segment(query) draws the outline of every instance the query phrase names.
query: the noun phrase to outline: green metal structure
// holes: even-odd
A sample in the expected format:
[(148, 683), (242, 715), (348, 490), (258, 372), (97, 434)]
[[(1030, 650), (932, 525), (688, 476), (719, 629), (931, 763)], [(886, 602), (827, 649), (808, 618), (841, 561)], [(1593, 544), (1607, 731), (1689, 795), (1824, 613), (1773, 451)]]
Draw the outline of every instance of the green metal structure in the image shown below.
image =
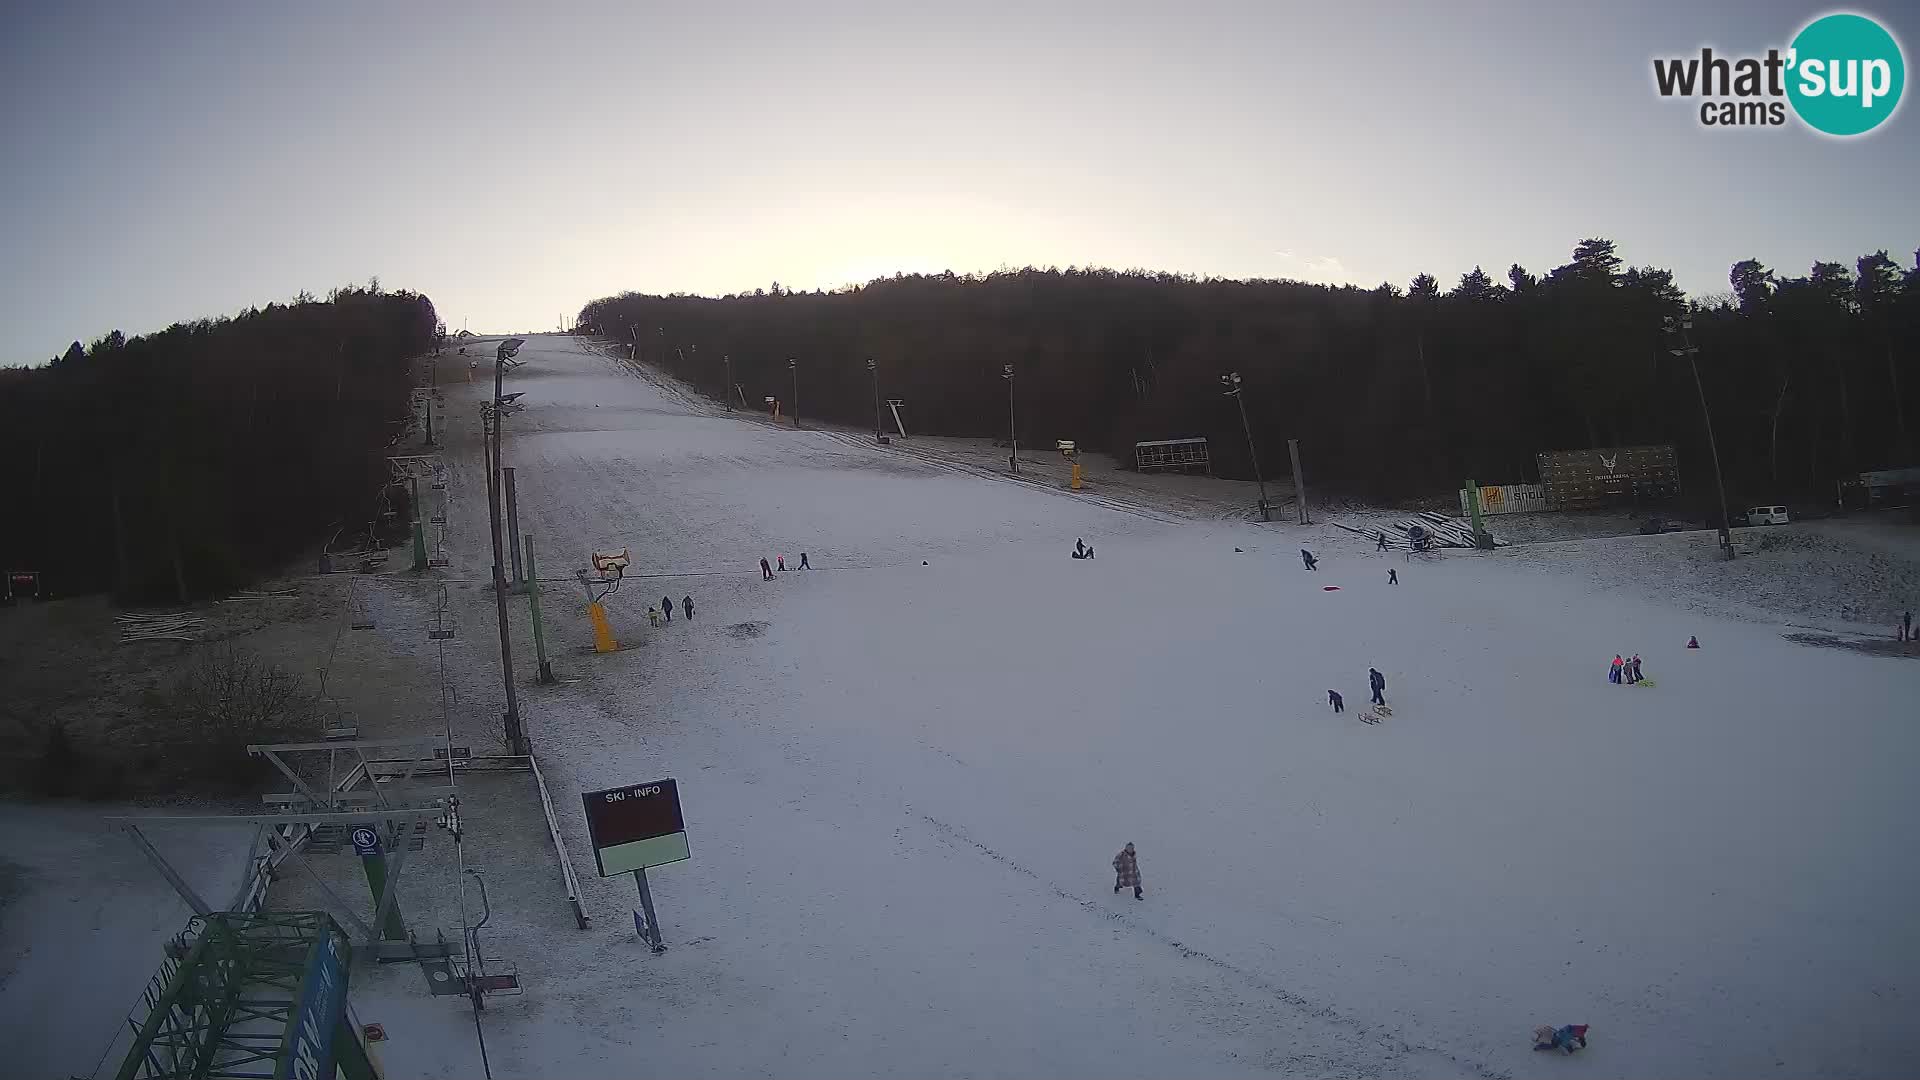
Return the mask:
[(344, 1018), (352, 946), (347, 935), (323, 912), (218, 912), (194, 917), (167, 946), (165, 959), (143, 996), (139, 1012), (129, 1018), (134, 1040), (116, 1075), (119, 1080), (275, 1080), (294, 1076), (306, 1080), (376, 1080), (377, 1074), (352, 1024)]

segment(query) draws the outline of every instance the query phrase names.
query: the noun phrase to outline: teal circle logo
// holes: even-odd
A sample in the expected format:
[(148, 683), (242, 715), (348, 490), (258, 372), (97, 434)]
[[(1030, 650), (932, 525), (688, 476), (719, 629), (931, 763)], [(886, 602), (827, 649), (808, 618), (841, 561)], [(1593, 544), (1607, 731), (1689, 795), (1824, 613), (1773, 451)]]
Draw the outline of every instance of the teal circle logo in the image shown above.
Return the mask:
[(1832, 136), (1852, 136), (1872, 131), (1895, 112), (1904, 88), (1904, 60), (1896, 39), (1874, 20), (1854, 13), (1825, 15), (1804, 27), (1792, 41), (1787, 95), (1797, 115), (1812, 128)]

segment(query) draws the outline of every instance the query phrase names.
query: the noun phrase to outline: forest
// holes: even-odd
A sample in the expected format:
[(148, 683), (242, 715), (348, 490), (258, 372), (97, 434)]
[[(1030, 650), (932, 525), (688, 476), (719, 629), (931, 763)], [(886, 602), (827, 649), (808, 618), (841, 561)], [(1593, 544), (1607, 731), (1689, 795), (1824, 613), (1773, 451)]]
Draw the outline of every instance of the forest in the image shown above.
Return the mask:
[(436, 346), (438, 326), (432, 302), (411, 292), (381, 292), (377, 282), (333, 291), (324, 302), (307, 295), (217, 320), (200, 320), (131, 339), (116, 331), (35, 367), (0, 369), (0, 460), (6, 463), (8, 499), (0, 534), (0, 568), (38, 570), (53, 595), (108, 591), (126, 599), (185, 601), (220, 594), (313, 551), (337, 527), (365, 527), (376, 515), (388, 480), (387, 448), (410, 420), (411, 359)]
[(1536, 452), (1653, 443), (1676, 445), (1690, 502), (1706, 508), (1714, 489), (1703, 396), (1733, 502), (1833, 499), (1835, 480), (1864, 470), (1913, 464), (1915, 353), (1920, 350), (1920, 268), (1899, 266), (1884, 250), (1789, 277), (1748, 259), (1731, 265), (1726, 293), (1689, 300), (1663, 268), (1627, 265), (1608, 239), (1578, 242), (1567, 262), (1537, 274), (1515, 264), (1499, 280), (1476, 267), (1447, 290), (1431, 275), (1369, 289), (1278, 280), (1224, 280), (1134, 271), (1022, 269), (977, 276), (903, 275), (826, 293), (768, 289), (723, 297), (623, 294), (585, 304), (578, 329), (617, 340), (718, 398), (730, 368), (738, 404), (778, 397), (789, 414), (797, 375), (800, 415), (860, 426), (874, 423), (873, 359), (881, 396), (902, 399), (909, 433), (1007, 437), (1011, 364), (1014, 422), (1023, 451), (1050, 452), (1057, 438), (1129, 459), (1134, 441), (1207, 436), (1220, 474), (1250, 477), (1246, 435), (1220, 376), (1237, 371), (1259, 459), (1270, 477), (1285, 470), (1287, 439), (1300, 440), (1309, 482), (1363, 498), (1449, 495), (1466, 478), (1505, 484), (1537, 481)]

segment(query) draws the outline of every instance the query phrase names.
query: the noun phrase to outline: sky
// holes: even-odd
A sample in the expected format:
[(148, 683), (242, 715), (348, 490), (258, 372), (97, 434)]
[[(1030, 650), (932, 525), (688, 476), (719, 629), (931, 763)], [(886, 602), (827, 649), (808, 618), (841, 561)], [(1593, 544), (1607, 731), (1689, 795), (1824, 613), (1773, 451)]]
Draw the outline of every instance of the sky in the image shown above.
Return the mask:
[[(118, 327), (130, 335), (372, 278), (429, 295), (451, 329), (548, 330), (592, 299), (626, 290), (718, 294), (769, 287), (828, 288), (903, 271), (988, 272), (1003, 266), (1097, 266), (1375, 285), (1429, 272), (1449, 287), (1477, 264), (1499, 279), (1514, 261), (1537, 273), (1563, 262), (1581, 237), (1610, 237), (1630, 264), (1668, 267), (1691, 294), (1725, 292), (1729, 264), (1749, 256), (1785, 273), (1886, 248), (1906, 267), (1920, 243), (1920, 114), (1911, 102), (1868, 137), (1832, 140), (1798, 126), (1714, 130), (1700, 125), (1696, 104), (1657, 97), (1650, 69), (1654, 56), (1765, 52), (1830, 7), (1787, 3), (1292, 4), (1283, 2), (1144, 4), (647, 4), (96, 4), (80, 1), (15, 9), (1, 38), (0, 363), (34, 363)], [(1848, 9), (1878, 17), (1917, 59), (1920, 13), (1894, 5)]]

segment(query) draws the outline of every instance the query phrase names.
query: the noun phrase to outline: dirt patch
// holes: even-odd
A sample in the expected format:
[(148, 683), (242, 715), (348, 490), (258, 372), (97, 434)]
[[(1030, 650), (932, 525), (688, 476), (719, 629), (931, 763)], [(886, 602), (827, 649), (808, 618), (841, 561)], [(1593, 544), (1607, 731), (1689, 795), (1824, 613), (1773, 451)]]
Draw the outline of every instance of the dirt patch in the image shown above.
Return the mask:
[(745, 640), (760, 637), (770, 628), (770, 623), (763, 621), (749, 621), (729, 625), (726, 629), (729, 636), (737, 640)]

